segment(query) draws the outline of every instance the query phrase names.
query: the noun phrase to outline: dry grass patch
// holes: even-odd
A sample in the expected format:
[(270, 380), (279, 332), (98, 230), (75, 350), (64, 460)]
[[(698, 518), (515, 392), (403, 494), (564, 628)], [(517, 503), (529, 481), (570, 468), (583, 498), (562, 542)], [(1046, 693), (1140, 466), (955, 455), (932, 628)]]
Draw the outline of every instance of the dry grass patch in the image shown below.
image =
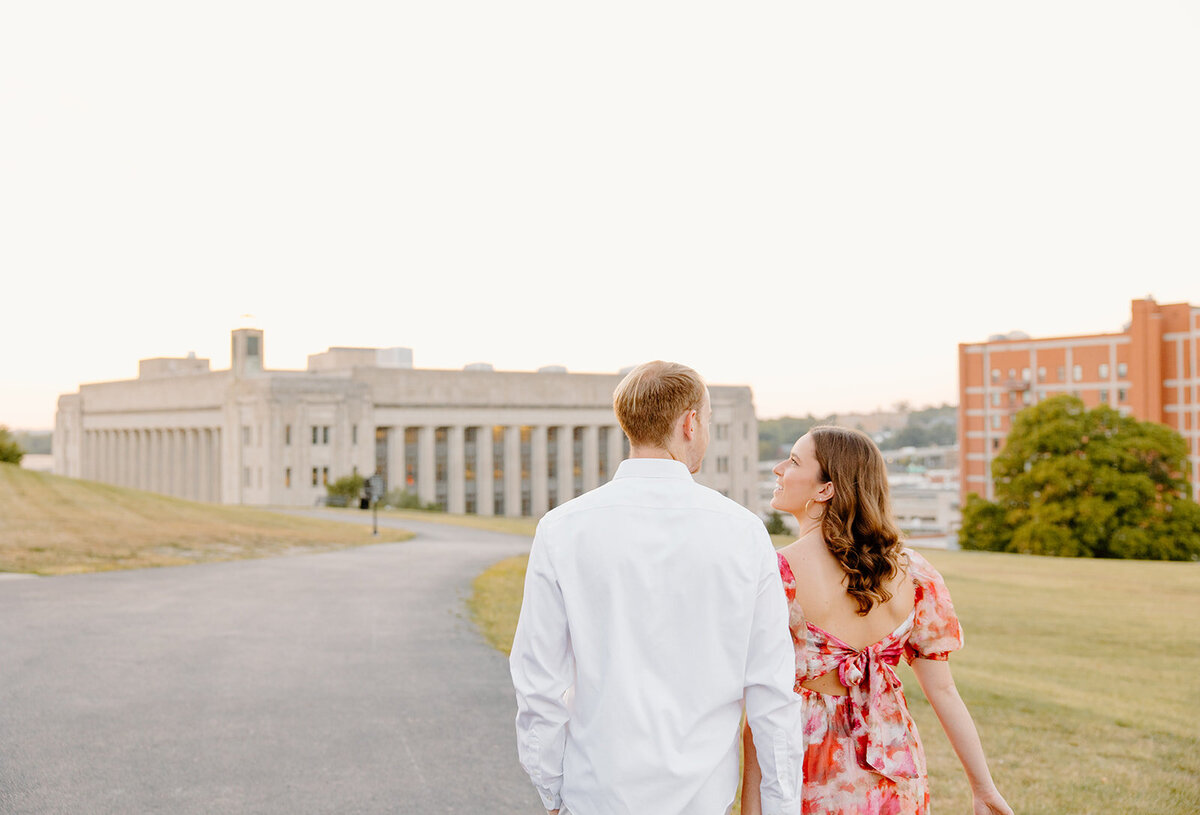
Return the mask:
[[(1200, 810), (1200, 564), (1047, 558), (980, 552), (924, 552), (946, 578), (966, 634), (966, 647), (951, 658), (957, 683), (978, 725), (995, 779), (1015, 811), (1024, 815), (1182, 815)], [(910, 670), (902, 664), (900, 674), (927, 751), (934, 812), (970, 813), (969, 790), (957, 759)], [(520, 604), (526, 557), (504, 560), (476, 579), (472, 612), (488, 640), (506, 653), (510, 648)]]
[(209, 562), (318, 551), (388, 541), (400, 541), (412, 536), (408, 532), (381, 529), (377, 538), (362, 526), (290, 516), (250, 508), (193, 502), (130, 489), (25, 470), (10, 464), (0, 464), (0, 571), (52, 575)]

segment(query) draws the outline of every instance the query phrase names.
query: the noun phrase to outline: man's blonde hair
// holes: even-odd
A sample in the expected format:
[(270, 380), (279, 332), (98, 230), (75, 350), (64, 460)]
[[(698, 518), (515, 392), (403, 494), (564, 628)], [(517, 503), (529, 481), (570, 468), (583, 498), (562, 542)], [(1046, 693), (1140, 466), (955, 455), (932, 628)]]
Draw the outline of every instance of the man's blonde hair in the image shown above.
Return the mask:
[(638, 365), (623, 379), (614, 392), (614, 411), (622, 428), (633, 446), (665, 447), (670, 439), (675, 422), (684, 412), (702, 407), (706, 392), (704, 381), (694, 369), (680, 364), (656, 360)]

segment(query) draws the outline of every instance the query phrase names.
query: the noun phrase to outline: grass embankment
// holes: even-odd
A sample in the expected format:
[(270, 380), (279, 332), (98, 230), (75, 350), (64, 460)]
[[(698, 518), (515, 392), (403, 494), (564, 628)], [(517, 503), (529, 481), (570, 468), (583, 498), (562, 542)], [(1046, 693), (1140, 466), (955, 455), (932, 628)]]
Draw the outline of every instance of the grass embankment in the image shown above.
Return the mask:
[[(1167, 815), (1200, 812), (1200, 564), (1046, 558), (977, 552), (925, 551), (947, 580), (966, 634), (966, 648), (950, 658), (957, 684), (978, 725), (994, 777), (1014, 810), (1022, 815), (1116, 815), (1120, 813)], [(970, 793), (959, 763), (910, 670), (901, 662), (900, 674), (927, 751), (934, 812), (970, 813)], [(477, 578), (470, 609), (488, 640), (505, 652), (510, 648), (520, 603), (526, 557), (504, 560)]]
[(11, 464), (0, 464), (0, 571), (51, 575), (188, 564), (330, 550), (343, 547), (408, 539), (409, 532), (381, 529), (378, 538), (371, 535), (370, 527), (288, 516), (251, 508), (193, 502), (130, 489), (25, 470)]

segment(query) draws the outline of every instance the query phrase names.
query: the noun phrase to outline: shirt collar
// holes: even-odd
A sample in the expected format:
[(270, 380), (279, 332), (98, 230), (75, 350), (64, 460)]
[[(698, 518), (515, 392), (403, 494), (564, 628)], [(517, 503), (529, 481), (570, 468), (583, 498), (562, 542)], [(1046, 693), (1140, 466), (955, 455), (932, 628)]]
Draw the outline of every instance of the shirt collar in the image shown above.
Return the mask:
[(692, 475), (684, 463), (671, 459), (645, 458), (632, 458), (621, 461), (613, 479), (631, 477), (654, 478), (675, 478), (692, 480)]

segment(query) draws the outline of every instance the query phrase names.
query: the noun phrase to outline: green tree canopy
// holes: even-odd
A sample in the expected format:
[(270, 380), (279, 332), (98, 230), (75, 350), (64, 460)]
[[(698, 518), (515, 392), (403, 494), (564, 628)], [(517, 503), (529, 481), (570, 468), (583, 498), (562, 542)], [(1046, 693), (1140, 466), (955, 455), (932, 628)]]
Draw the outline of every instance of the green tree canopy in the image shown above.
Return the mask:
[(997, 500), (990, 502), (974, 494), (968, 496), (959, 537), (962, 548), (1051, 555), (1184, 560), (1200, 558), (1200, 506), (1191, 499), (1187, 473), (1187, 444), (1177, 433), (1162, 425), (1123, 416), (1106, 405), (1088, 411), (1077, 397), (1057, 396), (1018, 412), (1005, 446), (991, 466)]
[(347, 502), (352, 502), (359, 499), (364, 490), (365, 478), (355, 472), (354, 474), (342, 477), (326, 487), (328, 495), (332, 497), (336, 496), (342, 498)]
[(19, 465), (23, 458), (25, 452), (6, 426), (0, 424), (0, 462), (10, 463)]

